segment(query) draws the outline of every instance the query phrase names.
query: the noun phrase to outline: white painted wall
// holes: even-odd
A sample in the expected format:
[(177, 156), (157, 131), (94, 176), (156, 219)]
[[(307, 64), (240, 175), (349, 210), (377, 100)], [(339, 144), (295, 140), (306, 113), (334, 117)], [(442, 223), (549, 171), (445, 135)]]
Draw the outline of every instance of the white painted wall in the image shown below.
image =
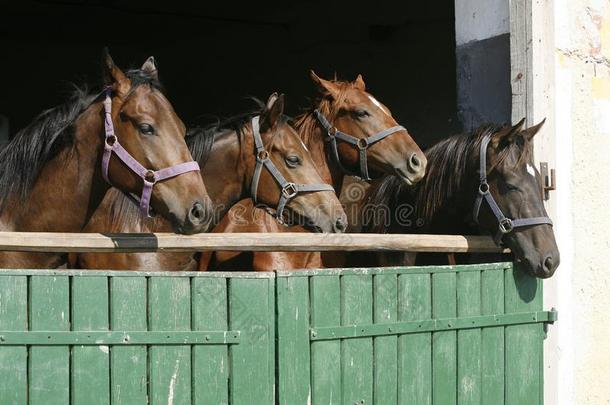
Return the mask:
[(481, 40), (504, 34), (509, 32), (509, 15), (508, 0), (455, 0), (456, 28), (456, 42), (458, 46), (474, 41)]

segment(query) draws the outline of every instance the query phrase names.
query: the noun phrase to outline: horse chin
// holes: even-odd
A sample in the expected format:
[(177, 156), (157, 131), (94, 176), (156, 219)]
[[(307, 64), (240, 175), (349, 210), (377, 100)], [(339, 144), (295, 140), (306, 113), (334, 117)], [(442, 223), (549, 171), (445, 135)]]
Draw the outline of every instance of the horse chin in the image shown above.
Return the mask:
[(396, 168), (395, 171), (395, 175), (404, 182), (407, 186), (411, 187), (415, 185), (416, 183), (409, 175), (406, 171), (400, 168)]

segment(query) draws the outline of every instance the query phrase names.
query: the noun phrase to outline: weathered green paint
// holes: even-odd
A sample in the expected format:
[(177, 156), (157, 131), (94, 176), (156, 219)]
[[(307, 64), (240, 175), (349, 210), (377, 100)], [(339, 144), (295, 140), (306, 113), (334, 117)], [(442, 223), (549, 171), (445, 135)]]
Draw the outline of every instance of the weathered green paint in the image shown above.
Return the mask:
[(460, 404), (542, 405), (542, 360), (543, 324), (556, 320), (556, 313), (542, 311), (542, 283), (505, 264), (377, 269), (316, 270), (270, 274), (234, 273), (145, 273), (0, 270), (0, 403), (21, 404), (218, 404)]

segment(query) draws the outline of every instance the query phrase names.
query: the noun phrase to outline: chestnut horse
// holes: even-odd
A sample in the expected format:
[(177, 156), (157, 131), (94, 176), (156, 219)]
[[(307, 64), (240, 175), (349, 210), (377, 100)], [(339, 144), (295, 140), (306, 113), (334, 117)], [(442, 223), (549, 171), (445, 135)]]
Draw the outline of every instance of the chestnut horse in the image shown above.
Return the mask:
[[(192, 233), (206, 230), (211, 218), (210, 200), (184, 139), (185, 127), (160, 89), (157, 70), (152, 56), (145, 62), (141, 69), (124, 72), (118, 68), (106, 50), (102, 59), (106, 87), (102, 93), (90, 95), (84, 90), (78, 90), (68, 103), (44, 112), (29, 125), (18, 133), (0, 154), (0, 231), (21, 231), (80, 232), (101, 201), (110, 183), (123, 192), (139, 198), (141, 208), (147, 212), (151, 206), (156, 212), (169, 220), (179, 233)], [(65, 255), (49, 253), (2, 252), (0, 256), (0, 266), (16, 268), (50, 268), (60, 266), (65, 259)]]
[[(202, 167), (202, 176), (216, 208), (215, 218), (221, 218), (236, 201), (251, 196), (259, 203), (271, 207), (277, 207), (284, 200), (289, 211), (325, 232), (344, 232), (347, 222), (346, 216), (331, 186), (323, 182), (306, 148), (283, 114), (285, 97), (273, 94), (262, 110), (237, 116), (206, 130), (195, 130), (193, 135), (186, 137), (192, 154)], [(79, 254), (77, 266), (81, 268), (147, 270), (161, 270), (172, 271), (197, 269), (193, 253), (183, 253)], [(121, 194), (111, 190), (86, 227), (88, 232), (166, 232), (171, 226), (164, 220), (158, 219), (141, 222), (137, 211)], [(286, 200), (283, 196), (288, 190), (283, 190), (272, 170), (261, 166), (257, 175), (257, 162), (262, 155), (266, 155), (285, 180), (299, 188), (308, 188)], [(260, 117), (260, 138), (265, 149), (257, 152), (253, 131), (253, 117)]]
[[(313, 108), (296, 119), (296, 127), (324, 178), (331, 182), (338, 194), (341, 189), (345, 175), (356, 175), (367, 180), (385, 173), (396, 175), (405, 185), (410, 186), (421, 180), (425, 173), (426, 158), (406, 129), (397, 124), (389, 109), (366, 91), (364, 80), (360, 74), (353, 82), (321, 79), (312, 70), (311, 78), (319, 90), (319, 96)], [(253, 269), (257, 271), (266, 271), (278, 269), (296, 269), (310, 267), (321, 267), (323, 258), (325, 265), (339, 265), (341, 260), (337, 254), (310, 252), (285, 253), (281, 252), (215, 252), (201, 254), (200, 270), (213, 269)], [(266, 217), (265, 212), (257, 212), (251, 201), (243, 201), (239, 206), (240, 221), (234, 221), (235, 215), (227, 215), (212, 232), (306, 232), (302, 227), (286, 227)]]
[[(390, 176), (382, 180), (369, 189), (363, 201), (362, 214), (365, 219), (364, 232), (385, 233), (482, 234), (491, 234), (496, 241), (510, 248), (519, 266), (535, 277), (546, 278), (551, 277), (559, 264), (560, 258), (552, 227), (544, 206), (540, 174), (535, 168), (532, 158), (532, 139), (544, 122), (524, 130), (522, 121), (513, 127), (484, 126), (468, 135), (457, 135), (443, 140), (426, 151), (428, 162), (428, 173), (424, 180), (413, 189), (406, 189), (398, 178)], [(400, 253), (349, 253), (349, 262), (355, 266), (410, 265), (415, 264), (415, 255)], [(419, 263), (447, 264), (447, 256), (438, 254), (421, 254), (416, 256)]]

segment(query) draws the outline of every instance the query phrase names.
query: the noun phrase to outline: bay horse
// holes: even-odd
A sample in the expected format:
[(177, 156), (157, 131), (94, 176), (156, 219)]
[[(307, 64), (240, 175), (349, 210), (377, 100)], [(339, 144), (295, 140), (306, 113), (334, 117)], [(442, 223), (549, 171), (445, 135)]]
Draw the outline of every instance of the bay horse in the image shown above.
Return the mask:
[[(515, 259), (526, 272), (540, 278), (547, 278), (553, 275), (560, 262), (560, 258), (552, 227), (544, 206), (540, 174), (534, 165), (532, 157), (532, 140), (545, 122), (523, 130), (523, 120), (514, 126), (485, 125), (467, 135), (456, 135), (441, 141), (427, 150), (428, 172), (424, 180), (412, 189), (406, 189), (398, 178), (389, 176), (374, 184), (368, 191), (362, 203), (363, 231), (375, 233), (418, 233), (472, 235), (480, 234), (493, 236), (497, 243), (510, 247)], [(372, 253), (349, 253), (349, 264), (357, 266), (413, 265), (417, 259), (418, 264), (447, 264), (447, 256), (438, 254)]]
[[(215, 219), (222, 218), (234, 203), (246, 197), (256, 198), (258, 204), (276, 208), (274, 221), (284, 219), (280, 205), (285, 205), (288, 211), (324, 232), (343, 232), (347, 224), (346, 216), (331, 186), (322, 180), (307, 149), (284, 115), (284, 95), (272, 94), (266, 104), (256, 111), (233, 117), (209, 128), (192, 130), (187, 138), (187, 143), (194, 157), (202, 167), (201, 174), (215, 206)], [(90, 269), (167, 270), (165, 271), (196, 270), (196, 259), (192, 253), (163, 253), (101, 254), (90, 253), (78, 255), (75, 266)], [(162, 219), (141, 221), (137, 211), (121, 193), (111, 190), (86, 227), (87, 232), (166, 232), (171, 225)], [(272, 169), (259, 163), (261, 157), (265, 157), (267, 163), (271, 162)], [(289, 190), (296, 185), (297, 190)], [(284, 188), (282, 182), (289, 184)]]
[[(192, 233), (206, 230), (211, 218), (210, 201), (198, 171), (185, 142), (185, 127), (162, 92), (154, 59), (150, 57), (140, 69), (124, 72), (117, 67), (105, 48), (102, 62), (106, 88), (100, 93), (88, 94), (87, 89), (79, 89), (67, 103), (42, 113), (29, 125), (17, 133), (10, 143), (0, 153), (0, 231), (62, 232), (80, 232), (101, 201), (110, 184), (137, 200), (142, 211), (148, 213), (150, 208), (171, 222), (173, 229), (181, 233)], [(25, 268), (54, 268), (65, 262), (65, 255), (50, 253), (1, 252), (0, 267)]]
[[(367, 92), (364, 78), (360, 75), (353, 81), (325, 80), (311, 71), (309, 75), (319, 91), (313, 107), (295, 120), (296, 128), (311, 154), (324, 179), (332, 183), (338, 194), (341, 190), (345, 175), (356, 175), (367, 180), (384, 174), (394, 174), (407, 186), (411, 186), (421, 180), (426, 171), (426, 157), (404, 127), (398, 125), (388, 108)], [(214, 269), (253, 269), (257, 271), (266, 271), (278, 269), (295, 269), (325, 265), (339, 265), (341, 260), (340, 256), (329, 252), (322, 255), (318, 252), (206, 252), (201, 255), (199, 270)], [(242, 201), (234, 210), (239, 209), (240, 221), (233, 221), (239, 215), (227, 215), (212, 232), (307, 232), (304, 228), (296, 226), (286, 227), (267, 217), (264, 212), (258, 212), (252, 201)]]

